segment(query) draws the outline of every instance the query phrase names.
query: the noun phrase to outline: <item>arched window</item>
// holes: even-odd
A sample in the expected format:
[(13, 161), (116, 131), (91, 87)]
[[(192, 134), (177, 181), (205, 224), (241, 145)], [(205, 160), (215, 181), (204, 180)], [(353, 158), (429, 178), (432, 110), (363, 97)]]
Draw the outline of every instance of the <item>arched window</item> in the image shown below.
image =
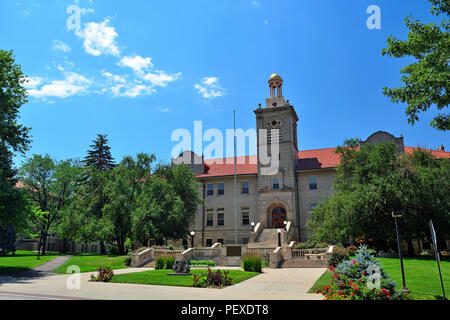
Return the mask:
[(279, 181), (280, 180), (276, 178), (274, 179), (273, 180), (273, 188), (271, 189), (275, 190), (279, 190), (280, 188)]

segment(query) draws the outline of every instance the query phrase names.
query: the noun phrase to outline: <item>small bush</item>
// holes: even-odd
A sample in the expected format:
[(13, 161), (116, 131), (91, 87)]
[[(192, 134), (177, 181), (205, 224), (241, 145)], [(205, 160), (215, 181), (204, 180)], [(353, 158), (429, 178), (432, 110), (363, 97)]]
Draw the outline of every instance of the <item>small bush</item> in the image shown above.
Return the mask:
[(228, 271), (221, 272), (223, 271), (218, 270), (214, 272), (209, 268), (207, 274), (195, 275), (192, 276), (193, 284), (194, 287), (221, 287), (228, 286), (232, 285), (232, 279), (229, 275)]
[(214, 261), (210, 260), (190, 260), (189, 263), (192, 266), (201, 267), (214, 267), (218, 264)]
[(334, 267), (338, 265), (349, 258), (349, 254), (347, 250), (345, 248), (339, 247), (335, 247), (333, 250), (332, 256), (329, 262), (329, 266), (333, 266)]
[(262, 273), (262, 260), (261, 256), (257, 255), (245, 255), (243, 258), (242, 263), (242, 267), (245, 271)]
[(354, 255), (358, 250), (359, 249), (355, 246), (350, 246), (346, 248), (348, 252), (350, 255)]
[(429, 252), (424, 250), (419, 254), (422, 256), (431, 256)]
[(111, 255), (119, 255), (119, 250), (117, 246), (111, 246), (109, 249), (108, 254)]
[(101, 266), (103, 267), (99, 267), (97, 276), (91, 275), (91, 281), (109, 282), (113, 278), (114, 274), (111, 268), (112, 267), (106, 266)]
[(175, 261), (175, 257), (173, 256), (166, 256), (165, 259), (165, 269), (173, 269), (173, 268)]
[(131, 264), (131, 257), (132, 253), (130, 253), (125, 257), (123, 259), (125, 267), (126, 266), (130, 266)]
[(155, 268), (156, 270), (160, 269), (164, 269), (165, 265), (165, 260), (164, 256), (158, 256), (156, 259), (155, 264)]

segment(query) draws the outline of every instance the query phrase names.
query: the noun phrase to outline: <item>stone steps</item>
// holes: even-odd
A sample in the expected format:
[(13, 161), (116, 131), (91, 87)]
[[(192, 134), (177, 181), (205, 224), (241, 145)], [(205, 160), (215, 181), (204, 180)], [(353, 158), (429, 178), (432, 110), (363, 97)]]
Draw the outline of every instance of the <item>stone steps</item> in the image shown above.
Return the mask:
[(296, 259), (294, 260), (285, 260), (280, 264), (280, 268), (327, 268), (328, 266), (327, 260), (321, 260), (301, 259)]

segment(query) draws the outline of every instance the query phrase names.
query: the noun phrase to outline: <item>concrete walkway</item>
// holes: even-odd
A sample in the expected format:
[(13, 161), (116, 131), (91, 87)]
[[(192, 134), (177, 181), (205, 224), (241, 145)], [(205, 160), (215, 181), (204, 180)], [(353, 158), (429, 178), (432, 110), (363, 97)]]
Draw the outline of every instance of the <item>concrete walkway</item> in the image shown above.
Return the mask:
[[(81, 288), (72, 290), (67, 288), (67, 280), (74, 275), (61, 275), (48, 273), (41, 277), (30, 278), (26, 277), (19, 278), (15, 277), (0, 277), (0, 298), (11, 296), (29, 297), (29, 299), (97, 299), (126, 300), (183, 300), (187, 299), (198, 300), (322, 300), (322, 295), (308, 294), (307, 291), (327, 269), (264, 269), (264, 273), (255, 277), (230, 287), (222, 289), (211, 289), (145, 285), (89, 282), (90, 275), (97, 272), (81, 273)], [(134, 268), (115, 270), (115, 274), (146, 271), (152, 269)]]
[(66, 256), (60, 256), (53, 259), (43, 264), (29, 270), (23, 272), (10, 274), (6, 275), (1, 275), (3, 276), (16, 278), (31, 277), (41, 277), (52, 273), (52, 271), (61, 266), (72, 256), (68, 255)]

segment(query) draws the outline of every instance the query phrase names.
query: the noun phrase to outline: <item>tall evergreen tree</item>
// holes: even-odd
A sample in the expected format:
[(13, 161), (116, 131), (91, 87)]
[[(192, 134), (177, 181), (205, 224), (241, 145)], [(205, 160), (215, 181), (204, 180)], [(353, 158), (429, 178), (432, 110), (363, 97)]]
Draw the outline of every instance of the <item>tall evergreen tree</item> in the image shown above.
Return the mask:
[(88, 150), (88, 154), (84, 160), (85, 165), (89, 167), (93, 167), (101, 171), (105, 171), (111, 169), (115, 166), (113, 157), (111, 155), (111, 148), (108, 143), (107, 135), (98, 134), (97, 139), (93, 141), (95, 143), (92, 145), (90, 145), (91, 150)]

